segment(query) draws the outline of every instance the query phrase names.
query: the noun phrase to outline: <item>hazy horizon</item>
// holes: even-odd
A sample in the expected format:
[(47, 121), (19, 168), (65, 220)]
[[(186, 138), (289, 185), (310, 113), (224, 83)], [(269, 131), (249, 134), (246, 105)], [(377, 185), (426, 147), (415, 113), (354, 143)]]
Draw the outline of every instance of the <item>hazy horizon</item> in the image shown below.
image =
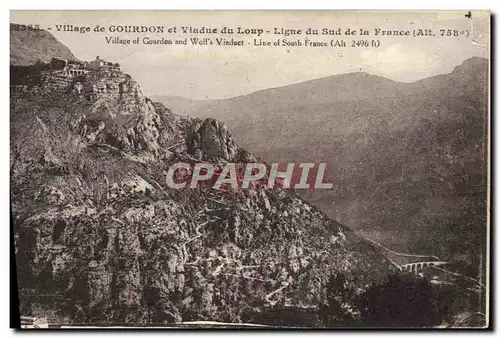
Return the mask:
[(365, 73), (371, 76), (376, 76), (381, 77), (385, 79), (399, 83), (408, 83), (406, 84), (414, 83), (430, 78), (441, 75), (445, 75), (451, 73), (455, 67), (460, 66), (464, 62), (470, 59), (475, 58), (481, 58), (489, 61), (489, 57), (477, 57), (473, 56), (464, 60), (458, 64), (455, 65), (451, 71), (440, 73), (412, 81), (400, 81), (394, 80), (384, 76), (368, 73), (370, 72), (351, 72), (335, 74), (328, 75), (303, 81), (286, 84), (280, 86), (264, 88), (250, 92), (241, 94), (235, 96), (219, 98), (205, 98), (201, 99), (189, 97), (188, 96), (165, 94), (154, 94), (144, 93), (150, 96), (165, 96), (174, 97), (182, 99), (187, 99), (195, 101), (212, 101), (228, 99), (248, 95), (262, 91), (296, 85), (335, 76), (339, 76), (351, 74), (361, 73)]
[[(37, 11), (10, 11), (10, 22), (21, 24), (39, 24), (42, 29), (53, 27), (49, 32), (72, 51), (75, 56), (82, 60), (93, 60), (97, 56), (120, 64), (122, 69), (136, 79), (146, 95), (169, 95), (201, 100), (223, 99), (340, 74), (363, 72), (384, 77), (397, 82), (413, 82), (436, 75), (449, 73), (458, 65), (470, 57), (489, 57), (489, 13), (484, 11), (473, 12), (473, 19), (464, 18), (464, 11), (373, 12), (297, 11), (188, 11), (45, 11), (43, 16)], [(116, 33), (82, 33), (56, 31), (53, 26), (64, 24), (79, 26), (140, 25), (161, 25), (167, 27), (187, 25), (202, 27), (240, 26), (247, 27), (284, 27), (292, 29), (349, 27), (369, 29), (380, 28), (398, 30), (412, 29), (416, 27), (431, 28), (438, 32), (440, 28), (454, 28), (473, 32), (476, 39), (464, 44), (465, 37), (435, 38), (431, 41), (425, 38), (405, 38), (392, 36), (378, 37), (381, 42), (380, 48), (326, 48), (313, 50), (303, 47), (256, 47), (249, 44), (241, 47), (212, 47), (185, 45), (113, 45), (106, 42), (105, 37), (131, 38), (138, 34)], [(352, 40), (345, 36), (324, 37), (320, 35), (312, 39), (330, 38)], [(290, 41), (298, 37), (288, 36)], [(161, 34), (150, 37), (160, 38)]]

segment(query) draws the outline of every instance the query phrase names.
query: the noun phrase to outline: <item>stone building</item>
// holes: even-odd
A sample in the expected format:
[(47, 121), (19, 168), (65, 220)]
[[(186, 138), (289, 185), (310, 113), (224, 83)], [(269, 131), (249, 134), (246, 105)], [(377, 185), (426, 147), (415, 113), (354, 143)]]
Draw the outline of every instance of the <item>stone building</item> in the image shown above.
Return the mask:
[(50, 63), (51, 67), (50, 71), (47, 72), (58, 75), (71, 77), (81, 75), (86, 75), (89, 71), (87, 62), (68, 60), (67, 59), (54, 57)]
[[(85, 92), (93, 94), (119, 94), (119, 84), (121, 76), (120, 65), (117, 63), (108, 62), (97, 56), (95, 60), (90, 62), (74, 60), (69, 60), (65, 58), (53, 57), (49, 63), (41, 63), (31, 66), (11, 67), (11, 71), (10, 92), (15, 94), (33, 90), (33, 88), (63, 91), (69, 90), (76, 94), (81, 95)], [(83, 83), (90, 82), (90, 88)]]
[(88, 67), (89, 69), (93, 70), (97, 70), (103, 67), (104, 67), (106, 62), (103, 60), (98, 56), (96, 56), (96, 59), (92, 61), (89, 62)]

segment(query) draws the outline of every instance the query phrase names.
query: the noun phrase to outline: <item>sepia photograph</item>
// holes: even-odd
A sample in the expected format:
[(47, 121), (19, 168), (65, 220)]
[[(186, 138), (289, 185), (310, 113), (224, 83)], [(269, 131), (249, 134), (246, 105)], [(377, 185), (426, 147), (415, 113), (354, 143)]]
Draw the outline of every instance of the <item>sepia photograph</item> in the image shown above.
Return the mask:
[(209, 329), (491, 329), (490, 268), (490, 139), (490, 10), (331, 11), (10, 10), (10, 212), (11, 260), (14, 264), (11, 307), (18, 309), (17, 329), (140, 328)]

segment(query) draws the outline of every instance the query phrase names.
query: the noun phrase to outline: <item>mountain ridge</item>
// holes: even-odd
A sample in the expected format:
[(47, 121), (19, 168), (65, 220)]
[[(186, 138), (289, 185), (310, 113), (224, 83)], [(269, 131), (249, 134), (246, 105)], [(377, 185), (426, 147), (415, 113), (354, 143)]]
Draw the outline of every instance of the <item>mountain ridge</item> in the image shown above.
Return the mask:
[(355, 304), (356, 296), (372, 284), (384, 280), (395, 267), (378, 248), (354, 234), (348, 227), (328, 218), (322, 211), (306, 203), (296, 193), (280, 188), (254, 188), (242, 191), (217, 190), (204, 187), (183, 190), (171, 189), (165, 183), (165, 172), (176, 162), (198, 163), (207, 161), (221, 166), (230, 161), (241, 164), (260, 160), (236, 144), (224, 124), (214, 119), (199, 119), (180, 116), (145, 96), (137, 82), (113, 63), (103, 63), (99, 68), (88, 70), (83, 62), (74, 62), (71, 69), (78, 75), (66, 72), (65, 66), (56, 62), (23, 68), (26, 79), (16, 79), (11, 89), (11, 197), (21, 311), (24, 315), (49, 317), (50, 322), (90, 324), (94, 322), (160, 324), (198, 320), (241, 322), (252, 315), (281, 304), (297, 306), (317, 306), (326, 302), (325, 288), (332, 275), (343, 275), (348, 296), (338, 300), (354, 320), (360, 314)]
[(488, 68), (489, 59), (481, 57), (470, 57), (454, 67), (454, 68), (451, 72), (439, 74), (409, 82), (404, 82), (398, 81), (379, 75), (369, 73), (365, 71), (343, 73), (331, 75), (293, 83), (279, 86), (261, 89), (248, 93), (225, 98), (201, 99), (180, 96), (178, 95), (161, 94), (157, 93), (149, 95), (160, 102), (168, 98), (199, 102), (199, 103), (230, 100), (272, 90), (276, 90), (317, 82), (341, 81), (343, 77), (355, 77), (377, 79), (384, 82), (407, 85), (428, 81), (430, 79), (436, 78), (452, 74), (466, 66), (470, 65), (477, 70), (483, 68), (483, 71)]
[(52, 34), (44, 30), (29, 26), (10, 23), (10, 65), (25, 66), (35, 64), (37, 61), (48, 62), (54, 57), (59, 57), (71, 60), (77, 60), (69, 48), (56, 39)]
[[(455, 182), (460, 179), (469, 180), (471, 176), (478, 180), (470, 190), (470, 199), (486, 178), (486, 166), (488, 94), (488, 59), (476, 57), (465, 60), (450, 73), (438, 75), (410, 83), (399, 83), (387, 80), (383, 89), (370, 83), (364, 88), (353, 88), (352, 95), (348, 95), (350, 86), (357, 85), (360, 74), (355, 75), (355, 80), (341, 81), (350, 74), (313, 80), (316, 84), (304, 89), (310, 82), (278, 88), (208, 103), (199, 102), (199, 107), (194, 103), (186, 113), (197, 117), (216, 117), (229, 125), (237, 142), (250, 149), (263, 158), (274, 161), (307, 160), (330, 161), (330, 181), (337, 182), (338, 190), (325, 201), (323, 197), (317, 197), (322, 209), (339, 221), (350, 225), (370, 238), (380, 240), (380, 232), (388, 232), (384, 244), (399, 250), (444, 256), (453, 256), (450, 243), (426, 244), (421, 230), (412, 226), (413, 237), (423, 239), (408, 246), (403, 243), (408, 237), (400, 230), (391, 232), (391, 226), (413, 217), (412, 202), (399, 204), (405, 216), (387, 217), (396, 212), (382, 201), (408, 195), (409, 191), (422, 188), (421, 198), (438, 199), (440, 204), (446, 201), (429, 184), (438, 178), (439, 186), (450, 195), (445, 198), (458, 199), (470, 188), (449, 188), (443, 182)], [(439, 217), (451, 223), (458, 222), (452, 215), (463, 213), (448, 205), (438, 212), (428, 205), (416, 219), (416, 223), (428, 222), (435, 223)], [(476, 226), (485, 228), (485, 219), (467, 216), (470, 222), (478, 222)], [(414, 182), (418, 187), (403, 187), (400, 182)], [(417, 160), (416, 166), (420, 169), (411, 169), (413, 159)], [(363, 196), (376, 196), (380, 203)], [(350, 195), (342, 196), (344, 190), (351, 190)], [(485, 204), (486, 191), (480, 193), (485, 199), (479, 205)], [(400, 242), (391, 241), (390, 237), (401, 238)], [(455, 234), (461, 226), (449, 230)], [(353, 211), (336, 213), (337, 209)], [(368, 95), (355, 95), (368, 90)], [(471, 168), (472, 163), (476, 163), (477, 171)], [(340, 92), (331, 88), (344, 88)], [(458, 195), (453, 189), (462, 190)], [(432, 145), (426, 138), (434, 140)], [(465, 203), (470, 206), (472, 202), (456, 202)], [(280, 91), (288, 91), (280, 96)], [(377, 188), (376, 183), (384, 184)], [(375, 153), (382, 158), (376, 159)]]

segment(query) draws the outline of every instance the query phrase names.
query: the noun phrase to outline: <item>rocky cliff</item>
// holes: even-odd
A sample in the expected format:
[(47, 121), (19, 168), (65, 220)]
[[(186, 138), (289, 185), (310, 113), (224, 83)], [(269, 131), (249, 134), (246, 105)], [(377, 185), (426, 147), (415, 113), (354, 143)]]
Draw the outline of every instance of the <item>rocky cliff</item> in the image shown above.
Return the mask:
[(35, 64), (37, 61), (48, 62), (54, 57), (60, 57), (72, 60), (77, 60), (70, 50), (70, 49), (60, 42), (51, 34), (46, 31), (32, 26), (30, 27), (23, 25), (14, 24), (10, 23), (10, 64), (12, 65), (25, 66)]
[[(373, 282), (386, 277), (391, 267), (387, 259), (372, 245), (358, 237), (348, 228), (326, 217), (324, 213), (306, 203), (295, 192), (277, 187), (270, 189), (259, 187), (242, 191), (217, 190), (207, 187), (182, 190), (169, 189), (164, 178), (170, 166), (179, 161), (193, 163), (205, 161), (216, 163), (258, 161), (251, 154), (234, 143), (225, 125), (213, 119), (204, 120), (181, 117), (144, 96), (138, 84), (129, 76), (118, 70), (93, 72), (69, 82), (67, 89), (30, 91), (11, 94), (11, 193), (21, 310), (25, 315), (44, 315), (60, 322), (159, 324), (203, 319), (240, 322), (277, 304), (301, 307), (318, 305), (326, 302), (325, 286), (332, 275), (343, 274), (346, 279), (344, 287), (357, 295)], [(346, 299), (343, 305), (354, 318), (357, 314), (356, 306)]]
[(420, 254), (433, 254), (447, 261), (464, 256), (478, 269), (486, 259), (488, 150), (489, 60), (476, 57), (465, 60), (450, 73), (435, 76), (411, 83), (400, 83), (364, 73), (342, 74), (277, 88), (269, 89), (224, 100), (198, 101), (167, 97), (165, 103), (172, 99), (171, 109), (181, 106), (185, 107), (184, 113), (199, 118), (211, 117), (219, 119), (226, 123), (237, 143), (268, 161), (282, 162), (309, 159), (328, 162), (327, 181), (335, 182), (334, 189), (314, 192), (306, 198), (337, 221), (348, 224), (361, 234), (397, 251)]

